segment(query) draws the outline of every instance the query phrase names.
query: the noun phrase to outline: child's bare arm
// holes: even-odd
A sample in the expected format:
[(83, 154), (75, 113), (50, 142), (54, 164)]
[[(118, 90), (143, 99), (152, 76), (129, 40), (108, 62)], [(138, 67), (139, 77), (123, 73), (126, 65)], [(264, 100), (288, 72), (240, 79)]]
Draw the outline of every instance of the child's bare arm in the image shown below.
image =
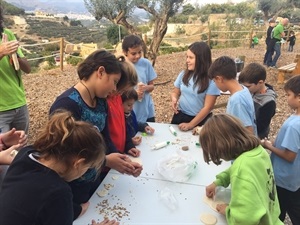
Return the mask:
[(273, 145), (270, 141), (266, 140), (263, 140), (262, 143), (263, 146), (268, 149), (275, 154), (285, 160), (289, 162), (293, 162), (295, 159), (297, 155), (298, 154), (288, 149), (282, 150), (279, 149), (273, 146)]

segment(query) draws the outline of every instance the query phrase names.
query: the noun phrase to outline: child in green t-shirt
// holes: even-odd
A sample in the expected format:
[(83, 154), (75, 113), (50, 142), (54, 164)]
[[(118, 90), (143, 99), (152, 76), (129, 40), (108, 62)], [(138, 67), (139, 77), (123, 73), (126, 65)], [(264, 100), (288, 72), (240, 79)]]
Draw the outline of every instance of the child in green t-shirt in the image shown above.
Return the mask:
[(252, 40), (251, 48), (255, 48), (253, 47), (259, 43), (259, 40), (257, 36), (255, 34), (252, 39)]
[(216, 209), (219, 213), (225, 215), (228, 225), (240, 225), (251, 224), (264, 225), (268, 224), (277, 225), (283, 225), (279, 218), (280, 210), (271, 161), (269, 155), (261, 145), (260, 139), (248, 131), (244, 126), (239, 119), (228, 114), (216, 114), (209, 119), (203, 126), (200, 133), (200, 141), (203, 152), (204, 161), (208, 163), (211, 161), (217, 165), (221, 164), (221, 160), (229, 161), (233, 161), (231, 166), (226, 170), (217, 175), (215, 181), (206, 188), (206, 196), (209, 198), (214, 198), (217, 186), (231, 187), (231, 198), (229, 204), (217, 204)]

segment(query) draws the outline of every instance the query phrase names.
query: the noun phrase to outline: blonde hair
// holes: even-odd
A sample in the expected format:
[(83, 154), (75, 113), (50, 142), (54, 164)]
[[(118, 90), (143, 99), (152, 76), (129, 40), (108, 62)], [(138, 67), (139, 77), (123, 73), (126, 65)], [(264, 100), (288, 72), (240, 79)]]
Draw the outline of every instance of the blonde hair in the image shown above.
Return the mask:
[(117, 58), (120, 63), (121, 69), (121, 75), (124, 79), (124, 82), (121, 83), (117, 85), (117, 89), (119, 92), (124, 91), (125, 88), (128, 87), (132, 87), (136, 86), (138, 82), (138, 78), (137, 73), (133, 64), (129, 61), (122, 55), (121, 55), (117, 57)]
[(40, 157), (46, 159), (46, 160), (52, 158), (63, 163), (68, 167), (70, 166), (74, 157), (84, 158), (86, 164), (90, 164), (97, 169), (101, 167), (105, 157), (105, 142), (100, 133), (92, 124), (82, 121), (75, 121), (70, 112), (62, 110), (58, 110), (51, 116), (45, 127), (41, 129), (36, 140), (33, 145), (36, 150), (40, 153)]
[(255, 135), (250, 133), (244, 126), (240, 120), (235, 117), (228, 114), (216, 114), (209, 119), (204, 125), (200, 133), (200, 141), (203, 151), (204, 161), (207, 163), (212, 162), (217, 165), (221, 164), (221, 159), (224, 159), (225, 161), (234, 160), (244, 152), (252, 150), (260, 145), (260, 141)]

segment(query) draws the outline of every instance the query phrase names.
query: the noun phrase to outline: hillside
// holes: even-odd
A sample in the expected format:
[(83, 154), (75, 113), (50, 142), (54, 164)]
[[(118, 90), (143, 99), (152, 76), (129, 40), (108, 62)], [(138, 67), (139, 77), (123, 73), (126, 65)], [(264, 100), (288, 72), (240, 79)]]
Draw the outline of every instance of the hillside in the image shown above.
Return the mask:
[(68, 41), (74, 43), (82, 43), (80, 42), (88, 43), (92, 42), (97, 43), (105, 42), (107, 40), (106, 35), (106, 29), (100, 29), (91, 31), (87, 27), (81, 26), (70, 26), (69, 21), (65, 21), (58, 19), (37, 19), (33, 17), (27, 16), (24, 17), (10, 16), (5, 17), (15, 22), (7, 27), (14, 31), (18, 38), (21, 42), (21, 44), (27, 44), (40, 43), (42, 39), (53, 40), (63, 37)]

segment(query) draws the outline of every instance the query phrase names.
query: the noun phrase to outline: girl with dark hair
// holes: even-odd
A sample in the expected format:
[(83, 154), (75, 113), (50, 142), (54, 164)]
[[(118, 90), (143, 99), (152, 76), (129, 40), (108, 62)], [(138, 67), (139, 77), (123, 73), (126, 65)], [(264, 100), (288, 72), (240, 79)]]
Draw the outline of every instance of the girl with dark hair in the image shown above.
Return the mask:
[[(126, 86), (128, 81), (126, 76), (121, 75), (123, 70), (121, 63), (114, 55), (104, 50), (97, 50), (91, 54), (79, 65), (77, 70), (80, 81), (72, 87), (61, 94), (54, 102), (50, 109), (50, 114), (59, 109), (65, 109), (71, 112), (75, 119), (89, 122), (96, 126), (103, 135), (105, 139), (107, 147), (106, 159), (104, 165), (126, 174), (138, 176), (139, 174), (136, 170), (135, 163), (130, 161), (126, 155), (120, 154), (111, 139), (109, 130), (108, 119), (108, 108), (106, 98), (118, 89)], [(90, 169), (81, 177), (69, 183), (72, 189), (74, 205), (74, 220), (87, 209), (88, 201), (106, 175), (108, 170), (103, 170), (99, 176), (94, 169)]]
[(195, 42), (188, 47), (186, 59), (187, 68), (180, 73), (174, 83), (175, 88), (173, 90), (171, 94), (172, 106), (174, 113), (171, 123), (174, 124), (179, 124), (179, 129), (183, 131), (187, 131), (192, 129), (197, 126), (202, 126), (208, 118), (212, 115), (211, 110), (212, 110), (217, 98), (220, 94), (220, 92), (213, 81), (208, 78), (208, 70), (212, 62), (211, 55), (211, 51), (208, 45), (204, 42)]

